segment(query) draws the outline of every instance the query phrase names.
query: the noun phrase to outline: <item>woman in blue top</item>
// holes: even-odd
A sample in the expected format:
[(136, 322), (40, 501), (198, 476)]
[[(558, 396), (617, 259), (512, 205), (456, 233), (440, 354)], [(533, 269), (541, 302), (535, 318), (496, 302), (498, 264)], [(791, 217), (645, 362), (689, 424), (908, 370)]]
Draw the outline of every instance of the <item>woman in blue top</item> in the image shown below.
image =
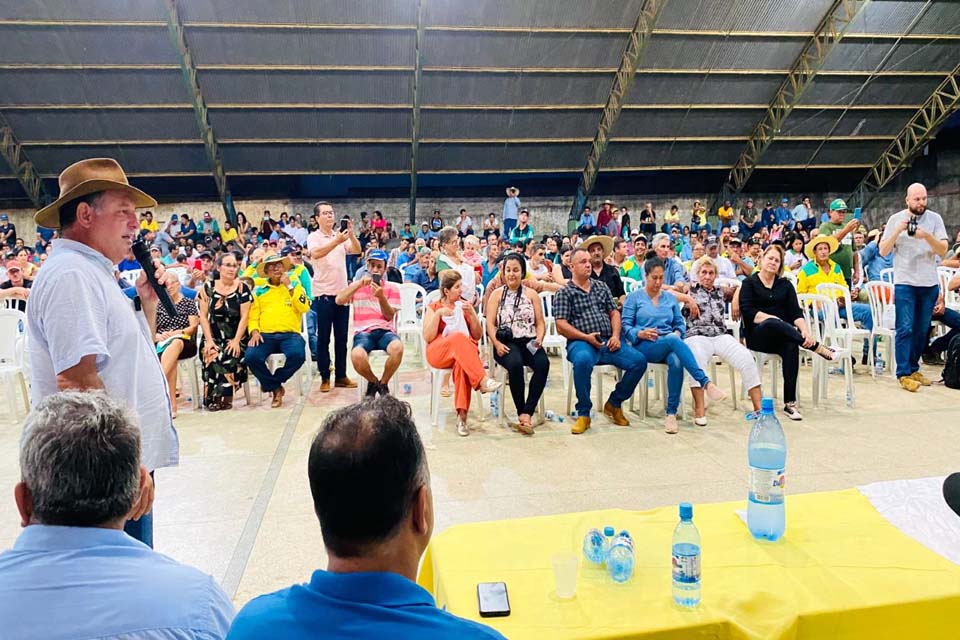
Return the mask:
[(724, 392), (711, 382), (698, 364), (692, 352), (683, 341), (686, 333), (686, 325), (676, 298), (671, 292), (662, 290), (664, 278), (664, 261), (657, 257), (651, 257), (644, 262), (645, 286), (632, 292), (625, 300), (622, 315), (622, 339), (635, 347), (652, 363), (665, 363), (668, 368), (667, 386), (668, 392), (665, 425), (666, 433), (674, 434), (679, 431), (676, 415), (680, 403), (684, 371), (685, 369), (714, 402), (720, 402), (725, 396)]

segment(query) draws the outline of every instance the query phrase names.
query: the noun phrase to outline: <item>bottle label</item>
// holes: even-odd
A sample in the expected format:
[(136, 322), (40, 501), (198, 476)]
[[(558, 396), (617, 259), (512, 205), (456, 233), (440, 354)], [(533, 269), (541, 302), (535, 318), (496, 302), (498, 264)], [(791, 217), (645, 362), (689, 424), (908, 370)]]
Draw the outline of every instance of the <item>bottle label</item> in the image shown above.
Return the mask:
[(785, 470), (764, 469), (750, 466), (750, 495), (752, 500), (759, 503), (778, 504), (783, 502), (784, 490)]
[(699, 553), (694, 555), (687, 555), (674, 552), (672, 555), (672, 578), (674, 582), (689, 583), (695, 583), (700, 581), (701, 573), (701, 557)]

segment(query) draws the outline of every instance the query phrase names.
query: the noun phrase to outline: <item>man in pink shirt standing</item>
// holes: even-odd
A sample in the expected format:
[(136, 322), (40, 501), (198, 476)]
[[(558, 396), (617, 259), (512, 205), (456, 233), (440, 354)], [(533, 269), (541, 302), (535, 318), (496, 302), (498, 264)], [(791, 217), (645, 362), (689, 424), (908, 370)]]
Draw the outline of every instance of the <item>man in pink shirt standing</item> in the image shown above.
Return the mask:
[(337, 295), (347, 288), (346, 255), (361, 254), (360, 244), (354, 233), (352, 220), (344, 220), (338, 229), (334, 230), (335, 214), (331, 203), (321, 201), (315, 205), (314, 210), (319, 228), (308, 236), (307, 251), (314, 269), (312, 284), (313, 301), (312, 308), (316, 315), (318, 332), (317, 351), (318, 368), (322, 379), (320, 392), (329, 392), (331, 388), (330, 379), (331, 372), (329, 348), (331, 328), (334, 335), (334, 362), (335, 376), (334, 383), (335, 387), (356, 388), (356, 383), (346, 376), (346, 346), (350, 307), (337, 303)]
[[(366, 263), (367, 274), (338, 294), (336, 301), (339, 305), (353, 304), (354, 335), (351, 359), (355, 369), (369, 383), (366, 393), (366, 397), (373, 397), (377, 394), (388, 395), (388, 383), (401, 364), (404, 346), (395, 331), (395, 316), (402, 303), (398, 285), (387, 281), (384, 277), (388, 255), (385, 250), (373, 249), (368, 252)], [(377, 350), (384, 351), (388, 356), (382, 377), (375, 376), (370, 366), (369, 353)]]

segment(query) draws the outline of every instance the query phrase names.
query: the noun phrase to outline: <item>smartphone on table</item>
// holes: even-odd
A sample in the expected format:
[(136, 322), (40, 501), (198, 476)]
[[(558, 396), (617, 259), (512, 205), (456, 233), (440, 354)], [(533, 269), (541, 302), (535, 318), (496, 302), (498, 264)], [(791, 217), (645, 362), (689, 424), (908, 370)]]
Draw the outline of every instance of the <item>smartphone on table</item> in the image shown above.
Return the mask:
[(481, 617), (502, 617), (509, 616), (510, 612), (510, 608), (506, 584), (503, 582), (490, 582), (486, 583), (478, 583), (477, 589), (479, 608), (479, 613)]

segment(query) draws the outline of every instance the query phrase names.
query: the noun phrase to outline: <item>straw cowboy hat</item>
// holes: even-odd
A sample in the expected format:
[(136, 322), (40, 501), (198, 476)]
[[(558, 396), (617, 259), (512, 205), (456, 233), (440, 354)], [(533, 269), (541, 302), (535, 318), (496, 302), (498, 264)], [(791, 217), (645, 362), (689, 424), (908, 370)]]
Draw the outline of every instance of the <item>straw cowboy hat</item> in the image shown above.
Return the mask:
[(611, 254), (613, 249), (613, 238), (605, 235), (595, 235), (589, 237), (582, 242), (581, 246), (589, 250), (592, 245), (598, 243), (602, 245), (603, 249), (603, 257), (605, 258)]
[(512, 197), (510, 192), (515, 192), (514, 195), (519, 196), (520, 192), (518, 188), (510, 186), (512, 187), (506, 187), (506, 194), (508, 197)]
[(93, 158), (77, 162), (65, 169), (59, 176), (60, 195), (56, 201), (36, 212), (34, 219), (38, 226), (57, 230), (61, 227), (59, 213), (62, 205), (78, 198), (97, 192), (109, 190), (123, 190), (133, 198), (136, 208), (154, 207), (158, 204), (154, 199), (142, 191), (130, 185), (126, 175), (116, 160), (109, 158)]
[(271, 264), (278, 263), (282, 263), (284, 272), (289, 271), (292, 267), (292, 263), (289, 257), (276, 255), (272, 255), (265, 258), (257, 265), (257, 275), (262, 278), (266, 278), (266, 267)]
[(814, 251), (817, 245), (825, 243), (829, 245), (830, 249), (830, 255), (837, 251), (839, 244), (838, 240), (833, 235), (818, 235), (808, 242), (804, 250), (807, 257), (812, 260), (815, 259), (814, 255)]

